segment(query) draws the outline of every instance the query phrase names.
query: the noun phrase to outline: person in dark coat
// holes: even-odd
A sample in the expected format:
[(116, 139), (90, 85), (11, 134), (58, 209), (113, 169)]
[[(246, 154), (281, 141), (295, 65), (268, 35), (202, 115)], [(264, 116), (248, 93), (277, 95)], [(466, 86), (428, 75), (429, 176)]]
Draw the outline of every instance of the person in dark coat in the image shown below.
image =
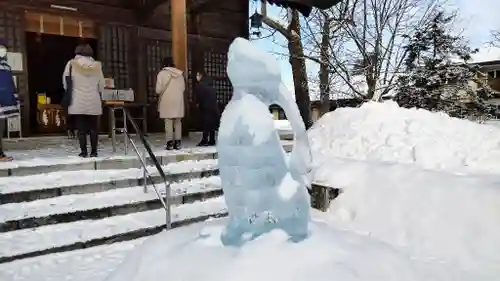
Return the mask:
[(215, 134), (219, 121), (219, 114), (216, 91), (213, 86), (213, 80), (202, 71), (198, 71), (196, 74), (197, 83), (194, 88), (194, 96), (199, 110), (201, 126), (203, 132), (202, 139), (198, 145), (199, 146), (212, 146), (216, 144)]
[(7, 45), (5, 41), (0, 39), (0, 161), (11, 161), (13, 157), (9, 157), (5, 155), (3, 145), (3, 138), (7, 124), (7, 119), (19, 115), (19, 110), (17, 104), (16, 92), (16, 88), (14, 83), (12, 71), (10, 66), (7, 61)]

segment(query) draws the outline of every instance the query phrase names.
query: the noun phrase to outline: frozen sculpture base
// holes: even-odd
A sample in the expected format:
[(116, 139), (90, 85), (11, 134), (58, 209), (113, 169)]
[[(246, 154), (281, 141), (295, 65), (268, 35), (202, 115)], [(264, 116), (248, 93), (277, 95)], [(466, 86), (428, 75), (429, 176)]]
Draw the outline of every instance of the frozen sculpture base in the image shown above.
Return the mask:
[[(229, 53), (228, 73), (235, 89), (233, 98), (223, 113), (220, 130), (218, 147), (220, 172), (225, 198), (211, 202), (216, 208), (226, 203), (229, 213), (229, 218), (213, 220), (167, 231), (150, 238), (130, 254), (124, 262), (105, 281), (330, 281), (334, 280), (355, 281), (456, 281), (455, 276), (447, 271), (442, 272), (442, 279), (431, 279), (415, 271), (416, 266), (410, 258), (383, 244), (365, 237), (334, 229), (324, 223), (310, 219), (309, 197), (305, 187), (310, 183), (309, 172), (311, 161), (307, 136), (291, 93), (282, 83), (278, 64), (272, 56), (259, 50), (244, 39), (236, 39), (231, 46)], [(295, 143), (293, 152), (287, 158), (282, 149), (267, 107), (268, 103), (278, 103), (285, 111), (294, 131)]]

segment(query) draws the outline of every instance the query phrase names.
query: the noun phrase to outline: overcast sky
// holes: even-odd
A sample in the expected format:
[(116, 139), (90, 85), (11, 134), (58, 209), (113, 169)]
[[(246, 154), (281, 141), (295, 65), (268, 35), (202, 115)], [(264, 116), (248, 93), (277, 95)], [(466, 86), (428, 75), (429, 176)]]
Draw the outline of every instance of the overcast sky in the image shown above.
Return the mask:
[[(500, 30), (500, 11), (499, 7), (500, 0), (449, 0), (449, 5), (458, 10), (459, 16), (457, 23), (457, 30), (463, 30), (463, 35), (469, 40), (471, 47), (479, 48), (480, 52), (474, 56), (474, 61), (484, 61), (500, 59), (500, 49), (489, 47), (487, 43), (490, 39), (490, 35), (491, 31), (496, 29)], [(278, 40), (278, 44), (274, 43), (272, 39), (264, 39), (253, 41), (269, 52), (282, 53), (286, 51), (280, 44), (284, 44), (283, 38), (279, 36), (275, 36), (274, 41)], [(287, 85), (292, 86), (293, 84), (290, 66), (286, 58), (281, 58), (280, 61), (283, 71), (283, 77)], [(277, 7), (271, 6), (268, 10), (269, 15), (274, 18), (279, 18), (284, 12)], [(255, 11), (255, 7), (251, 6), (250, 11), (251, 15)]]

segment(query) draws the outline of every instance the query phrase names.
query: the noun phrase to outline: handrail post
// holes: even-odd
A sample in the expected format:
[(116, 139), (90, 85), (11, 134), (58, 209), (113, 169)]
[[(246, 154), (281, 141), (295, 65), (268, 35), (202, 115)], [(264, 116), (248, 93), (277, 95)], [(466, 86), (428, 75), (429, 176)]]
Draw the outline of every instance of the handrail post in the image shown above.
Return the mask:
[[(148, 176), (148, 178), (152, 178), (148, 171), (147, 170), (147, 164), (146, 160), (142, 157), (137, 146), (133, 140), (129, 137), (128, 136), (128, 140), (130, 140), (132, 147), (136, 153), (139, 158), (141, 164), (144, 169), (145, 172)], [(162, 197), (161, 194), (156, 187), (152, 181), (152, 183), (153, 187), (165, 210), (168, 212), (167, 209), (169, 209), (168, 204)], [(128, 131), (126, 130), (123, 131), (128, 135), (129, 135)]]
[[(144, 193), (146, 193), (148, 192), (147, 187), (147, 167), (143, 167), (143, 189)], [(146, 154), (147, 152), (145, 148), (143, 151), (143, 159), (146, 159), (147, 162), (147, 158)]]
[(166, 229), (171, 229), (171, 206), (170, 202), (171, 198), (171, 192), (170, 187), (165, 181), (165, 199), (167, 207), (166, 214)]
[[(122, 107), (123, 121), (123, 125), (125, 131), (126, 129), (128, 133), (127, 126), (127, 114), (125, 112), (125, 107)], [(127, 137), (128, 139), (128, 134), (124, 134), (124, 145), (125, 155), (128, 155), (128, 144)]]
[[(132, 146), (141, 163), (145, 177), (144, 184), (144, 190), (147, 191), (147, 180), (151, 180), (151, 183), (155, 192), (162, 204), (165, 210), (166, 216), (166, 229), (171, 229), (171, 206), (170, 202), (171, 198), (171, 187), (166, 175), (161, 165), (154, 154), (149, 143), (137, 125), (134, 120), (129, 114), (128, 110), (123, 107), (124, 116), (124, 120), (129, 121), (140, 140), (143, 144), (145, 150), (143, 155), (138, 148), (134, 141), (131, 137), (126, 127), (123, 130), (126, 136), (126, 142), (127, 144), (129, 139)], [(165, 198), (162, 195), (155, 185), (151, 175), (147, 168), (147, 154), (150, 158), (162, 179), (165, 185)]]
[(113, 153), (116, 153), (116, 132), (117, 128), (116, 127), (116, 122), (115, 109), (112, 105), (109, 110), (109, 112), (111, 120), (111, 131), (112, 149)]

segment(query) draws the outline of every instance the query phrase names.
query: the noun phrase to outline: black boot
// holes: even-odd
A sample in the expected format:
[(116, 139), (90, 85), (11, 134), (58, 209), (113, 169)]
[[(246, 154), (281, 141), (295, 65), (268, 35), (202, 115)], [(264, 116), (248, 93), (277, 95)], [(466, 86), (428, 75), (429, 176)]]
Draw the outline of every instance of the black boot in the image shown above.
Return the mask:
[(97, 157), (98, 155), (97, 151), (98, 143), (98, 135), (97, 131), (94, 131), (94, 130), (90, 132), (90, 136), (91, 152), (90, 157)]
[(180, 150), (181, 148), (181, 141), (179, 140), (175, 140), (174, 143), (174, 147), (172, 147), (176, 150)]
[(79, 131), (78, 133), (79, 141), (81, 152), (78, 156), (83, 157), (85, 157), (84, 158), (88, 156), (87, 143), (87, 134)]
[(208, 146), (208, 136), (209, 136), (208, 132), (204, 131), (203, 131), (202, 136), (202, 138), (201, 141), (196, 145), (200, 147)]
[(166, 150), (170, 150), (174, 149), (174, 141), (167, 141), (166, 148)]
[(216, 145), (215, 131), (210, 131), (209, 134), (209, 140), (207, 144), (208, 146), (212, 146)]
[(208, 141), (206, 139), (202, 139), (197, 145), (199, 147), (203, 147), (208, 146)]

